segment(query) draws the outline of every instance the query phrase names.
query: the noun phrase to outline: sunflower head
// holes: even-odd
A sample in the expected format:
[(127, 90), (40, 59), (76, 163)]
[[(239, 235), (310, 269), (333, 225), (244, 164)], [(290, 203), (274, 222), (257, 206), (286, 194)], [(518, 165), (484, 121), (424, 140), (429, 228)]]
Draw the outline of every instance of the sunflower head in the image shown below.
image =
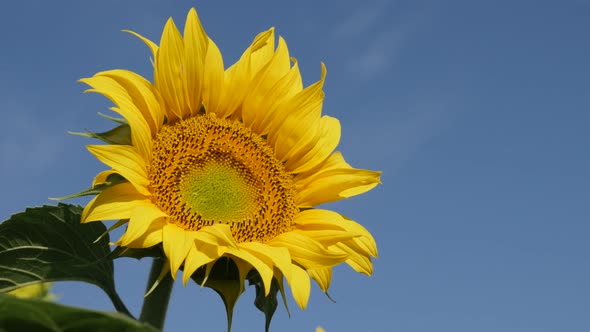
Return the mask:
[(126, 230), (116, 244), (123, 247), (144, 248), (161, 245), (172, 277), (182, 268), (185, 283), (197, 272), (202, 273), (201, 282), (206, 284), (214, 265), (221, 260), (230, 260), (236, 267), (240, 289), (254, 271), (264, 297), (270, 293), (275, 282), (282, 291), (285, 278), (299, 307), (306, 308), (310, 290), (310, 278), (316, 281), (324, 292), (329, 288), (333, 266), (345, 262), (357, 271), (368, 275), (372, 274), (371, 257), (377, 257), (376, 243), (370, 233), (359, 224), (333, 211), (315, 208), (320, 205), (363, 193), (379, 184), (380, 172), (352, 168), (336, 150), (340, 137), (340, 125), (337, 119), (322, 115), (323, 87), (326, 71), (323, 65), (319, 81), (304, 88), (297, 61), (290, 57), (286, 42), (271, 29), (257, 35), (237, 62), (226, 69), (220, 51), (204, 31), (193, 8), (188, 14), (182, 35), (171, 18), (166, 22), (159, 45), (134, 32), (151, 50), (154, 69), (153, 83), (128, 70), (108, 70), (80, 80), (91, 87), (87, 91), (101, 93), (114, 103), (112, 110), (122, 116), (123, 124), (108, 133), (92, 134), (110, 144), (88, 146), (89, 151), (110, 168), (95, 176), (93, 187), (102, 190), (84, 209), (82, 222), (119, 219), (126, 224)]

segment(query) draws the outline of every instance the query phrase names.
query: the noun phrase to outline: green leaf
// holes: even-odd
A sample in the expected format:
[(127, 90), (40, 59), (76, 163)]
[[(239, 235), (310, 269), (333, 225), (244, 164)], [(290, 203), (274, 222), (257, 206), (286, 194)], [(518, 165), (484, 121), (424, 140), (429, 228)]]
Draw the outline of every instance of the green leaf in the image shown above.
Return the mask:
[(36, 283), (43, 282), (73, 280), (86, 282), (97, 285), (105, 291), (118, 311), (130, 314), (115, 290), (112, 260), (102, 259), (110, 254), (108, 234), (99, 240), (95, 241), (106, 229), (102, 223), (98, 222), (81, 224), (80, 219), (82, 207), (60, 203), (58, 206), (46, 206), (34, 208), (29, 208), (24, 212), (13, 215), (10, 219), (0, 224), (0, 292), (7, 292), (17, 288)]
[(47, 331), (56, 332), (88, 332), (111, 331), (142, 332), (158, 332), (155, 328), (118, 313), (111, 313), (66, 306), (38, 300), (22, 299), (0, 293), (0, 331), (12, 332), (29, 331), (43, 332)]
[(86, 132), (74, 132), (68, 131), (68, 133), (73, 135), (94, 138), (98, 139), (106, 143), (116, 145), (131, 145), (131, 135), (130, 126), (127, 124), (122, 124), (108, 131), (100, 133), (96, 133), (88, 131)]

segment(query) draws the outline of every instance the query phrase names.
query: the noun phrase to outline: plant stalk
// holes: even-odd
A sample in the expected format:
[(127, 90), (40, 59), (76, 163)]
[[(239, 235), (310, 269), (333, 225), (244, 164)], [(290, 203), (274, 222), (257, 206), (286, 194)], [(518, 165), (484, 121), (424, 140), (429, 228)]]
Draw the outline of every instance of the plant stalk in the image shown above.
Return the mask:
[[(168, 305), (174, 282), (170, 274), (167, 272), (158, 285), (149, 295), (145, 297), (142, 308), (139, 320), (142, 322), (146, 322), (160, 330), (162, 330), (164, 325)], [(146, 289), (146, 293), (150, 290), (160, 275), (166, 260), (159, 258), (154, 258), (148, 279)]]

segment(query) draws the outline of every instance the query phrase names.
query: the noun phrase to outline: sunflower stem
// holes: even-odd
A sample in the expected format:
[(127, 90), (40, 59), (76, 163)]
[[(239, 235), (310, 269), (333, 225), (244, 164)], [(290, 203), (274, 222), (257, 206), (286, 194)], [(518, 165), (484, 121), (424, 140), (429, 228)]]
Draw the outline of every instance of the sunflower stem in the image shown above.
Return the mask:
[[(156, 288), (154, 289), (145, 297), (139, 320), (147, 323), (161, 330), (163, 329), (168, 305), (174, 282), (170, 274), (171, 273), (166, 273), (159, 282)], [(146, 293), (150, 291), (159, 278), (166, 262), (165, 260), (158, 258), (154, 258), (148, 279), (146, 289)]]

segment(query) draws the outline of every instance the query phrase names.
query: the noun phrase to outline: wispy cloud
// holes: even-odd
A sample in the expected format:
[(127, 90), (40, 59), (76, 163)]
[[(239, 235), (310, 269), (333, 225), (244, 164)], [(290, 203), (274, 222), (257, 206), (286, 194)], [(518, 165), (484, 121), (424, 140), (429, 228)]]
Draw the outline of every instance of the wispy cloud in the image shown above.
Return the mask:
[(416, 30), (424, 20), (424, 12), (418, 8), (409, 11), (405, 9), (397, 9), (393, 7), (392, 2), (382, 1), (377, 1), (372, 3), (364, 5), (340, 23), (334, 26), (332, 33), (335, 40), (347, 42), (356, 46), (346, 61), (351, 72), (363, 79), (369, 79), (388, 70), (396, 63), (397, 59), (408, 39), (412, 37)]
[[(417, 157), (424, 146), (428, 144), (447, 131), (453, 126), (463, 107), (456, 104), (460, 101), (457, 94), (447, 90), (446, 94), (440, 93), (422, 93), (409, 100), (411, 101), (395, 106), (396, 111), (383, 112), (380, 116), (380, 120), (376, 122), (374, 117), (359, 117), (355, 119), (354, 126), (355, 132), (362, 132), (362, 138), (355, 138), (345, 142), (348, 149), (354, 151), (355, 159), (370, 161), (389, 176), (394, 176), (413, 159)], [(368, 107), (374, 108), (383, 103), (382, 101), (377, 101)], [(367, 149), (367, 145), (373, 145), (375, 149)], [(387, 101), (385, 104), (392, 105)], [(379, 153), (375, 154), (377, 148)]]
[(378, 1), (361, 7), (352, 15), (346, 18), (341, 22), (335, 25), (332, 31), (333, 36), (340, 39), (344, 39), (354, 37), (359, 37), (372, 30), (377, 23), (383, 20), (387, 12), (388, 2), (384, 1)]
[(385, 162), (388, 166), (390, 172), (397, 172), (409, 161), (414, 158), (424, 145), (430, 142), (449, 128), (457, 115), (455, 110), (458, 108), (452, 106), (453, 101), (447, 96), (425, 96), (408, 107), (406, 111), (393, 117), (390, 121), (388, 130), (383, 130), (387, 143), (389, 141), (387, 155)]
[(393, 28), (379, 34), (373, 39), (355, 55), (349, 61), (349, 67), (352, 72), (363, 78), (371, 78), (378, 74), (391, 68), (395, 62), (402, 48), (405, 41), (408, 37), (407, 29), (401, 28)]

